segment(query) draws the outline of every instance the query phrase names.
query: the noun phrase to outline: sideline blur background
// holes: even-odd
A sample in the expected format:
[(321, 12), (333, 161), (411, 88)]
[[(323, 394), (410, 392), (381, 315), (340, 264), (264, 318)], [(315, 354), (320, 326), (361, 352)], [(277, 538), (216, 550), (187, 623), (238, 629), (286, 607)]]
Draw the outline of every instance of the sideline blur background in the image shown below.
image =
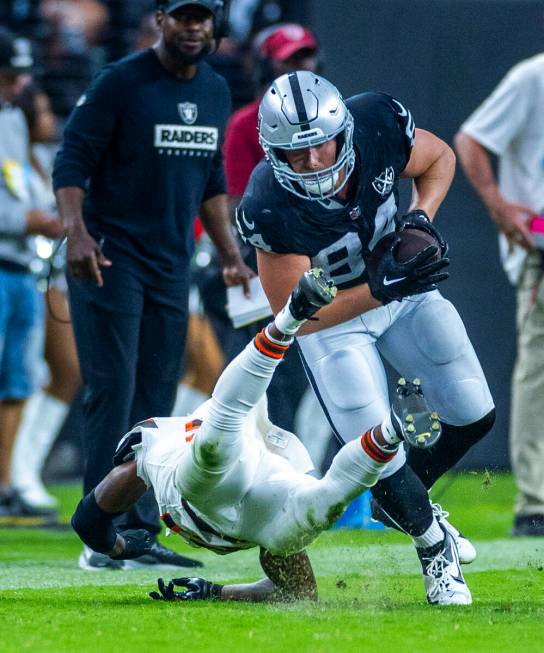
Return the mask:
[[(231, 9), (232, 37), (224, 41), (220, 53), (211, 57), (211, 64), (230, 81), (235, 109), (254, 98), (250, 42), (253, 35), (266, 26), (289, 20), (311, 26), (320, 41), (325, 76), (338, 86), (346, 97), (364, 90), (382, 90), (399, 98), (412, 110), (417, 126), (429, 129), (451, 144), (454, 133), (515, 63), (544, 49), (544, 1), (530, 0), (308, 0), (233, 0)], [(511, 374), (515, 351), (514, 293), (500, 266), (495, 227), (458, 169), (454, 184), (439, 214), (439, 226), (451, 244), (451, 277), (441, 290), (458, 307), (486, 373), (497, 405), (497, 420), (493, 432), (463, 460), (463, 467), (496, 468), (508, 467), (507, 441)], [(96, 71), (106, 63), (129, 52), (146, 31), (145, 17), (154, 9), (154, 0), (0, 0), (0, 24), (32, 40), (36, 62), (35, 77), (51, 98), (58, 121), (59, 136), (66, 117)], [(64, 436), (76, 428), (78, 414), (72, 414), (64, 428)]]

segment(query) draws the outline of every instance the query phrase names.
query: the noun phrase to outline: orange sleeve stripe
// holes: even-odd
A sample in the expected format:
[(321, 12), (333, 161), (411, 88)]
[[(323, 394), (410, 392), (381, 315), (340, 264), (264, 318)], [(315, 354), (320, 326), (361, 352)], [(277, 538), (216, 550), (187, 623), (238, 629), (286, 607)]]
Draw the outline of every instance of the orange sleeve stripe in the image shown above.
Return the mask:
[(392, 459), (396, 455), (396, 451), (390, 454), (385, 453), (380, 449), (377, 446), (373, 441), (371, 435), (371, 430), (369, 430), (361, 437), (361, 441), (362, 447), (366, 454), (370, 456), (374, 461), (384, 464)]
[(199, 419), (195, 419), (185, 424), (185, 431), (188, 432), (198, 429), (201, 425), (203, 421)]
[(280, 345), (269, 340), (263, 329), (254, 339), (254, 343), (256, 347), (262, 354), (275, 359), (282, 359), (289, 347), (288, 345)]

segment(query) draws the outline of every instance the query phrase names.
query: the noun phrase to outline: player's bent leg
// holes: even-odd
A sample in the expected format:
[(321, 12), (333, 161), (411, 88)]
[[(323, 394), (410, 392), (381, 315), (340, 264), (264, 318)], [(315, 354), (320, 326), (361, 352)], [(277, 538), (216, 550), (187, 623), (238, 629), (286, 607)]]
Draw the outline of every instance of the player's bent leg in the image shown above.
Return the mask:
[[(379, 425), (369, 430), (361, 437), (346, 444), (335, 457), (324, 478), (318, 481), (301, 482), (288, 497), (289, 507), (294, 524), (285, 519), (276, 536), (276, 546), (280, 542), (290, 550), (296, 550), (316, 537), (319, 532), (330, 527), (339, 518), (347, 504), (367, 488), (374, 485), (383, 469), (396, 455), (401, 442), (411, 435), (410, 429), (406, 434), (404, 420), (399, 420), (399, 415), (410, 417), (406, 407), (411, 408), (416, 416), (418, 425), (427, 424), (432, 411), (427, 407), (420, 387), (412, 386), (396, 403), (389, 416)], [(424, 420), (423, 415), (426, 410), (428, 420)], [(413, 421), (408, 420), (408, 424), (412, 425)], [(418, 446), (425, 446), (424, 442)]]
[(336, 288), (324, 275), (322, 270), (314, 268), (303, 275), (284, 308), (279, 312), (274, 321), (258, 334), (230, 364), (222, 374), (215, 387), (206, 419), (195, 440), (195, 460), (201, 467), (217, 471), (227, 468), (238, 456), (241, 446), (243, 425), (248, 413), (264, 395), (276, 368), (283, 358), (300, 326), (323, 306), (330, 303), (336, 294)]

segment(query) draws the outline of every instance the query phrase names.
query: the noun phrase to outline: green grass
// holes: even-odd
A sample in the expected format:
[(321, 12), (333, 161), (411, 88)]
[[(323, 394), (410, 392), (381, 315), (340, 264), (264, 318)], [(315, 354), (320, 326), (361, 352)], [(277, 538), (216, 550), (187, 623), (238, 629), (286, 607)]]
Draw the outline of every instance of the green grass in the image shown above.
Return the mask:
[[(471, 474), (447, 479), (434, 492), (451, 513), (453, 522), (473, 538), (479, 554), (473, 565), (464, 569), (475, 600), (471, 607), (439, 608), (426, 605), (416, 555), (404, 536), (391, 532), (336, 530), (324, 534), (309, 550), (318, 578), (320, 604), (258, 605), (228, 603), (164, 604), (146, 598), (158, 575), (148, 571), (88, 573), (78, 570), (76, 563), (81, 544), (71, 532), (48, 532), (18, 529), (0, 529), (0, 652), (8, 653), (25, 651), (91, 653), (128, 650), (255, 653), (277, 651), (297, 652), (408, 651), (469, 653), (483, 651), (542, 652), (544, 631), (544, 543), (539, 539), (509, 539), (514, 488), (508, 475)], [(218, 582), (252, 580), (261, 576), (254, 550), (222, 557), (188, 548), (178, 537), (166, 541), (180, 551), (199, 557), (206, 565), (201, 574)], [(79, 492), (74, 486), (53, 488), (62, 501), (64, 518), (68, 518)]]

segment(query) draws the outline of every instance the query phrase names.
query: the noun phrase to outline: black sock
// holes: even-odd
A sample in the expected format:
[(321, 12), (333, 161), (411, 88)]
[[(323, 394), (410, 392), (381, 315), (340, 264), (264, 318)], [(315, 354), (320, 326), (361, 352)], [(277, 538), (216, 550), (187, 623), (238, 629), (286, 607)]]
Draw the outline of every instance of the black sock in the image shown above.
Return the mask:
[(420, 536), (432, 525), (433, 515), (427, 491), (422, 482), (409, 466), (405, 465), (392, 476), (381, 480), (371, 489), (372, 496), (380, 508), (391, 521), (387, 524), (412, 536)]
[(461, 427), (442, 424), (442, 436), (435, 446), (427, 450), (410, 447), (407, 452), (407, 462), (424, 484), (426, 488), (430, 489), (437, 479), (443, 474), (450, 469), (467, 453), (469, 449), (486, 435), (493, 425), (495, 418), (495, 410), (493, 410), (477, 422)]

